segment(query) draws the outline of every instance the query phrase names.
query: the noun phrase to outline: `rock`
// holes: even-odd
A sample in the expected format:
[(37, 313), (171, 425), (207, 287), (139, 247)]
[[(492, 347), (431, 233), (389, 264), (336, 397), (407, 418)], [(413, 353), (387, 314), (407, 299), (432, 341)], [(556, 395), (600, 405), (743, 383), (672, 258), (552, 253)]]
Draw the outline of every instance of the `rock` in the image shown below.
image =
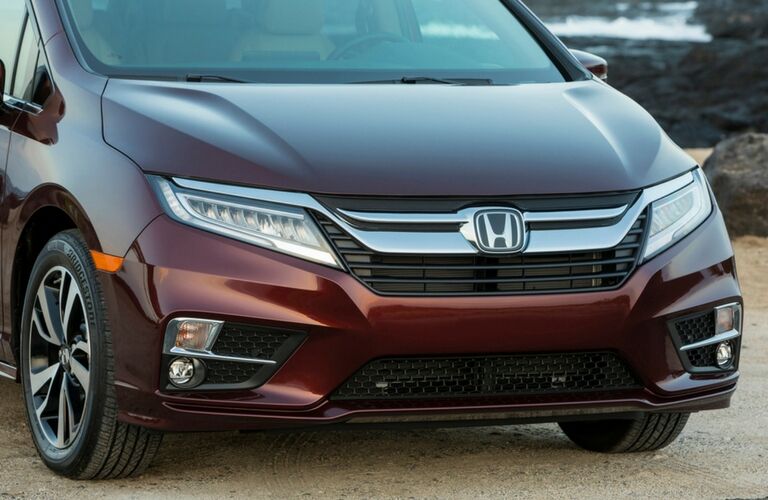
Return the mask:
[(563, 39), (571, 47), (593, 52), (608, 59), (610, 71), (609, 83), (637, 101), (655, 117), (674, 140), (685, 147), (710, 147), (729, 137), (748, 132), (768, 132), (768, 39), (748, 41), (732, 39), (716, 39), (709, 43), (670, 42), (651, 40), (627, 40), (600, 38), (573, 37)]
[[(750, 132), (768, 133), (768, 0), (699, 0), (691, 24), (704, 24), (714, 38), (709, 44), (680, 41), (638, 40), (591, 36), (563, 37), (563, 41), (571, 48), (585, 50), (607, 58), (610, 70), (610, 84), (634, 99), (652, 114), (675, 141), (685, 147), (710, 147), (727, 138)], [(548, 23), (572, 16), (598, 16), (609, 20), (621, 17), (637, 19), (669, 16), (688, 2), (657, 0), (637, 2), (606, 0), (523, 0)]]
[(704, 169), (710, 181), (732, 237), (745, 235), (768, 236), (768, 134), (749, 133), (721, 142), (715, 149), (714, 154), (705, 162)]
[(710, 33), (716, 38), (732, 38), (744, 40), (751, 40), (768, 37), (768, 3), (752, 0), (701, 0), (696, 10), (696, 19), (706, 25)]
[(646, 0), (642, 2), (630, 2), (626, 1), (618, 2), (614, 0), (524, 0), (525, 4), (533, 10), (537, 15), (551, 19), (563, 19), (570, 16), (592, 16), (615, 18), (620, 16), (634, 17), (668, 13), (669, 0)]

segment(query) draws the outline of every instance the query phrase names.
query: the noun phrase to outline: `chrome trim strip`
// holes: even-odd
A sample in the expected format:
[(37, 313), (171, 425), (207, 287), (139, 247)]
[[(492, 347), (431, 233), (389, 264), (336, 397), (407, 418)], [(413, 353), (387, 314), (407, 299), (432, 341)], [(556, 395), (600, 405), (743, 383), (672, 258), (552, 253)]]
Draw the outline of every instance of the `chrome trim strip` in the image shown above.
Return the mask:
[(177, 347), (173, 347), (168, 354), (206, 360), (232, 362), (253, 364), (266, 365), (276, 365), (277, 361), (252, 358), (245, 358), (239, 357), (218, 355), (208, 351), (189, 350)]
[(3, 103), (19, 111), (29, 113), (34, 115), (38, 115), (42, 113), (43, 107), (37, 104), (27, 101), (22, 100), (7, 94), (3, 94)]
[(345, 218), (364, 223), (399, 224), (459, 224), (468, 222), (467, 218), (461, 213), (384, 213), (351, 211), (339, 209), (338, 212), (342, 214)]
[[(404, 218), (432, 223), (464, 223), (460, 231), (440, 232), (394, 231), (367, 231), (354, 227), (343, 217), (321, 204), (309, 194), (211, 183), (186, 179), (173, 178), (179, 187), (300, 207), (320, 212), (365, 247), (376, 252), (392, 254), (475, 255), (480, 254), (479, 249), (472, 243), (474, 230), (471, 216), (479, 210), (486, 210), (494, 207), (479, 207), (466, 209), (452, 214), (375, 214), (364, 212), (345, 211), (343, 215), (369, 222), (405, 222)], [(597, 251), (615, 247), (625, 238), (639, 217), (651, 203), (673, 193), (694, 182), (693, 170), (671, 180), (645, 189), (635, 202), (628, 208), (624, 208), (621, 220), (613, 226), (571, 229), (540, 229), (529, 231), (529, 241), (523, 253), (543, 253)], [(588, 220), (584, 217), (615, 217), (620, 207), (614, 209), (566, 212), (540, 213), (530, 212), (524, 214), (526, 221), (555, 221), (553, 213), (563, 217), (562, 221)], [(436, 220), (432, 215), (441, 215)]]
[(617, 218), (626, 212), (628, 205), (624, 205), (620, 207), (605, 209), (567, 211), (537, 212), (529, 212), (525, 214), (525, 222), (575, 222), (596, 220), (595, 221)]
[[(486, 207), (461, 210), (455, 213), (383, 213), (351, 211), (339, 209), (338, 212), (348, 219), (359, 222), (366, 223), (397, 224), (459, 224), (471, 222), (478, 211), (486, 211)], [(525, 222), (568, 222), (612, 219), (621, 216), (627, 210), (628, 204), (616, 208), (587, 210), (540, 212), (528, 212), (524, 214)], [(498, 207), (501, 209), (509, 207)]]
[(368, 232), (359, 230), (339, 224), (347, 232), (366, 247), (378, 253), (401, 254), (463, 255), (470, 255), (479, 254), (479, 250), (465, 237), (459, 232), (446, 233), (392, 232)]
[(741, 309), (741, 304), (738, 302), (733, 302), (731, 303), (726, 304), (716, 307), (715, 306), (715, 310), (718, 310), (730, 308), (734, 308)]
[(741, 334), (738, 330), (731, 330), (705, 340), (684, 346), (680, 350), (684, 352), (692, 350), (699, 348), (717, 344), (738, 338)]

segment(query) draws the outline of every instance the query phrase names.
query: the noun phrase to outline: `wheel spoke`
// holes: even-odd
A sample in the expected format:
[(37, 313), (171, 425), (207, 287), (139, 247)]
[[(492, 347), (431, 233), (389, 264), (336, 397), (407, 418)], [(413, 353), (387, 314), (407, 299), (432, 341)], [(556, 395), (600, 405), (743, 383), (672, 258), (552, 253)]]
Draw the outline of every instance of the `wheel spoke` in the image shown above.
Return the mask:
[(56, 375), (60, 367), (60, 363), (56, 363), (36, 373), (31, 373), (30, 381), (31, 383), (31, 391), (33, 396), (37, 394), (47, 382), (51, 381)]
[(88, 342), (84, 341), (78, 341), (78, 342), (74, 344), (72, 348), (73, 352), (75, 352), (79, 351), (86, 354), (86, 355), (90, 356), (90, 346)]
[(72, 394), (69, 386), (69, 382), (66, 376), (62, 386), (66, 388), (65, 395), (67, 411), (68, 432), (69, 440), (70, 440), (75, 436), (78, 423), (75, 418), (73, 401), (72, 400)]
[(66, 341), (62, 327), (60, 314), (54, 302), (55, 297), (54, 292), (45, 286), (41, 286), (37, 296), (39, 301), (46, 330), (47, 337), (40, 332), (42, 337), (46, 340), (57, 345), (61, 345)]
[(77, 381), (84, 390), (86, 394), (88, 393), (89, 383), (89, 370), (82, 365), (77, 359), (73, 358), (70, 361), (70, 368), (72, 373)]
[(67, 398), (66, 394), (67, 390), (66, 377), (62, 377), (62, 382), (59, 394), (59, 401), (57, 417), (58, 421), (56, 436), (56, 446), (63, 448), (66, 442), (65, 437), (66, 421), (68, 417), (67, 402)]
[(37, 310), (33, 310), (32, 315), (32, 319), (35, 329), (40, 337), (47, 342), (56, 346), (62, 346), (59, 337), (49, 335), (48, 332), (44, 326), (44, 324), (39, 312)]
[(52, 395), (54, 399), (58, 395), (56, 391), (57, 387), (60, 390), (62, 375), (61, 377), (58, 371), (52, 378), (47, 391), (45, 397), (40, 405), (36, 408), (36, 412), (38, 416), (42, 421), (43, 417), (43, 414), (48, 408), (52, 401)]
[[(71, 277), (68, 280), (69, 284), (67, 296), (64, 302), (64, 308), (62, 318), (62, 326), (63, 332), (66, 338), (68, 330), (70, 318), (77, 299), (79, 299), (79, 290)], [(63, 294), (65, 279), (62, 279), (62, 286), (61, 291)]]

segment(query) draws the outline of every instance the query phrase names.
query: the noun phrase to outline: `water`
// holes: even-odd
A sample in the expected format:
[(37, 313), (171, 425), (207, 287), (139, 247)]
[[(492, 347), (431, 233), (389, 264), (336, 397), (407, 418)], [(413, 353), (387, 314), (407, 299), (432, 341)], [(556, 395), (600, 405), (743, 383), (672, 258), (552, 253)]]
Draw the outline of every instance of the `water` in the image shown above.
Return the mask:
[(613, 38), (632, 39), (701, 42), (710, 42), (712, 38), (705, 26), (693, 23), (693, 16), (698, 4), (695, 0), (685, 2), (673, 2), (661, 4), (647, 3), (636, 4), (616, 3), (616, 17), (588, 16), (568, 16), (562, 19), (544, 19), (548, 26), (557, 36), (609, 37)]

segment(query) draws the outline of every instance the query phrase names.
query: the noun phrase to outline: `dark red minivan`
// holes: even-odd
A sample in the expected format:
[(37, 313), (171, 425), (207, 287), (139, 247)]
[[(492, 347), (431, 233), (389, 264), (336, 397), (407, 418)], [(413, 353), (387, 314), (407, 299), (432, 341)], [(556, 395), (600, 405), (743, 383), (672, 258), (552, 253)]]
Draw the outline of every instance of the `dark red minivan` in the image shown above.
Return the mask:
[(604, 60), (566, 49), (519, 0), (1, 0), (0, 9), (1, 104), (0, 109), (2, 332), (0, 375), (21, 382), (31, 435), (46, 465), (72, 478), (114, 478), (139, 473), (149, 465), (165, 432), (416, 424), (449, 426), (555, 421), (578, 446), (603, 453), (657, 450), (675, 440), (692, 412), (728, 407), (738, 379), (742, 302), (730, 240), (703, 172), (638, 105), (606, 84)]

